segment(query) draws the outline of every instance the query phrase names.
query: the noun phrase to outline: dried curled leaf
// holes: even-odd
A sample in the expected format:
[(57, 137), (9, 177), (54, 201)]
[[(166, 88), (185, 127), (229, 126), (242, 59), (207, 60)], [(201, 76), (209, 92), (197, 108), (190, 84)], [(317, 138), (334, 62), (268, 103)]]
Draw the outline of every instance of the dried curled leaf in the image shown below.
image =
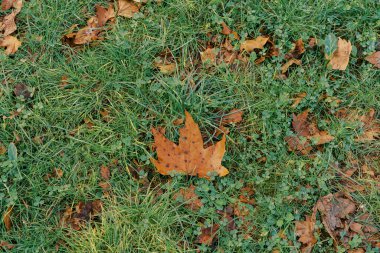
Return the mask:
[(216, 59), (217, 55), (218, 54), (217, 49), (213, 48), (207, 48), (205, 51), (201, 52), (200, 51), (201, 59), (202, 63), (210, 63), (214, 64), (216, 63)]
[(225, 167), (221, 165), (221, 162), (225, 152), (225, 146), (226, 138), (224, 134), (223, 139), (214, 145), (210, 146), (205, 149), (201, 133), (198, 126), (194, 121), (190, 114), (186, 111), (185, 113), (186, 119), (185, 126), (180, 131), (179, 145), (176, 144), (169, 140), (159, 131), (153, 128), (152, 131), (154, 136), (155, 144), (157, 150), (158, 160), (151, 158), (151, 161), (157, 169), (160, 174), (167, 175), (177, 173), (201, 177), (202, 178), (210, 178), (210, 173), (214, 173), (220, 176), (226, 176), (229, 172)]

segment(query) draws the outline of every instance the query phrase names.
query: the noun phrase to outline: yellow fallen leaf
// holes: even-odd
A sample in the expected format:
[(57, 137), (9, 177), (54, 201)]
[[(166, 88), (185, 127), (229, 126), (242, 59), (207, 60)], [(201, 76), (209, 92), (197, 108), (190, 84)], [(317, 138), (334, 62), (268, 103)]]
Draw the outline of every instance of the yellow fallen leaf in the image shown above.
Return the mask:
[(263, 49), (264, 45), (266, 44), (269, 39), (269, 37), (259, 36), (255, 39), (249, 40), (245, 40), (245, 41), (241, 43), (240, 50), (243, 51), (251, 52), (255, 49)]
[(332, 69), (337, 70), (345, 70), (349, 62), (349, 57), (352, 50), (352, 46), (350, 41), (347, 41), (343, 39), (339, 38), (337, 44), (337, 48), (332, 55), (332, 56), (328, 65), (331, 66)]
[(15, 53), (21, 45), (21, 42), (15, 37), (9, 35), (4, 38), (5, 39), (0, 40), (0, 47), (6, 47), (5, 54), (7, 55), (11, 55)]

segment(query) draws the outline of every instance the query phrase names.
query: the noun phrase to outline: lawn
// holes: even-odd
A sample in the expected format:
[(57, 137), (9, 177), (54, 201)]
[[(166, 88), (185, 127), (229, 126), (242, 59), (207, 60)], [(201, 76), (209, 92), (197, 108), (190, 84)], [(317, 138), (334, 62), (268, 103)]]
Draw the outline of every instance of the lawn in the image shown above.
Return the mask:
[[(0, 47), (0, 211), (3, 217), (0, 227), (0, 250), (12, 252), (329, 252), (380, 252), (380, 122), (380, 71), (364, 58), (380, 50), (380, 2), (371, 0), (326, 0), (322, 1), (294, 0), (178, 0), (148, 1), (130, 18), (117, 15), (105, 25), (101, 38), (85, 44), (74, 46), (63, 39), (65, 35), (82, 28), (95, 13), (96, 4), (106, 7), (111, 3), (117, 11), (117, 1), (87, 0), (26, 0), (16, 18), (17, 30), (12, 34), (23, 43), (16, 53), (8, 56)], [(221, 139), (220, 129), (226, 127), (226, 151), (222, 163), (230, 172), (224, 177), (212, 175), (209, 179), (185, 175), (160, 175), (149, 158), (157, 158), (156, 146), (151, 128), (159, 129), (169, 140), (178, 141), (186, 110), (190, 113), (199, 127), (206, 146), (211, 146)], [(257, 64), (257, 60), (271, 52), (270, 43), (248, 54), (243, 52), (233, 63), (204, 61), (200, 54), (208, 49), (223, 50), (220, 44), (228, 38), (236, 52), (245, 40), (261, 36), (268, 36), (280, 53)], [(330, 45), (336, 46), (337, 37), (351, 42), (352, 49), (346, 70), (331, 69), (325, 56)], [(320, 135), (334, 137), (324, 143), (297, 132), (295, 120), (308, 109), (308, 126)], [(287, 60), (286, 55), (301, 38), (306, 52), (296, 56), (303, 64), (292, 66), (281, 75), (281, 67)], [(169, 54), (175, 69), (165, 74), (154, 61)], [(289, 137), (308, 142), (310, 150), (291, 147)], [(235, 108), (242, 112), (242, 120), (221, 122)], [(221, 21), (238, 34), (223, 35)], [(0, 17), (9, 14), (12, 10), (0, 11)]]

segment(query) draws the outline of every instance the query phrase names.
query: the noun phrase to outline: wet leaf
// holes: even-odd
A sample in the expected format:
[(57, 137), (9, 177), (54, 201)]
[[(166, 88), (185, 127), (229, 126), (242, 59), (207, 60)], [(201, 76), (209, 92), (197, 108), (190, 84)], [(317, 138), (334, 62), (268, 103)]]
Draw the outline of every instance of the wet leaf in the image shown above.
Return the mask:
[(151, 161), (154, 165), (160, 174), (164, 175), (175, 174), (183, 174), (201, 177), (202, 178), (209, 178), (211, 174), (216, 174), (220, 176), (224, 176), (228, 174), (228, 170), (224, 166), (220, 165), (225, 152), (225, 146), (226, 138), (224, 135), (221, 140), (214, 145), (210, 146), (205, 149), (201, 133), (198, 126), (188, 112), (185, 112), (186, 119), (184, 127), (180, 131), (179, 145), (176, 144), (167, 139), (161, 132), (153, 128), (152, 130), (154, 137), (158, 158), (158, 160), (151, 158)]
[(241, 43), (240, 50), (242, 51), (251, 52), (255, 49), (263, 49), (265, 44), (266, 44), (269, 39), (269, 37), (265, 36), (258, 36), (257, 38), (250, 40), (245, 40), (245, 41)]
[(332, 55), (332, 56), (328, 65), (331, 66), (332, 69), (337, 70), (345, 70), (349, 62), (349, 58), (352, 50), (351, 42), (343, 39), (339, 38), (337, 44), (337, 48)]
[(365, 58), (365, 60), (369, 62), (375, 66), (373, 67), (380, 68), (380, 51), (376, 51), (378, 52), (375, 52)]
[(9, 35), (0, 40), (0, 47), (4, 47), (6, 48), (5, 53), (7, 55), (11, 55), (15, 53), (21, 45), (21, 42), (15, 37)]
[(118, 0), (118, 15), (121, 16), (129, 18), (131, 18), (135, 15), (134, 14), (139, 12), (140, 7), (132, 1), (130, 0)]

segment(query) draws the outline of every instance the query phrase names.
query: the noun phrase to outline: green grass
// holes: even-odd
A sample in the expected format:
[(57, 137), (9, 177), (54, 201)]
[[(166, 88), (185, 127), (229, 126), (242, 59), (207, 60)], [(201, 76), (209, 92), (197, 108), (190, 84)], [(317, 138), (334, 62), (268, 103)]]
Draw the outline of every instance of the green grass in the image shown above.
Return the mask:
[[(318, 198), (341, 188), (333, 163), (346, 163), (349, 152), (360, 158), (370, 155), (379, 157), (380, 141), (362, 144), (353, 141), (360, 132), (360, 127), (348, 124), (336, 118), (332, 113), (341, 108), (350, 108), (365, 112), (372, 108), (376, 109), (378, 119), (380, 96), (379, 71), (360, 59), (359, 53), (365, 55), (379, 48), (380, 4), (373, 0), (337, 1), (280, 0), (276, 1), (168, 0), (159, 5), (153, 1), (143, 7), (143, 13), (132, 19), (117, 18), (115, 26), (107, 32), (106, 40), (77, 50), (62, 44), (61, 38), (73, 23), (83, 25), (94, 12), (94, 4), (107, 1), (82, 0), (78, 1), (27, 0), (17, 20), (18, 36), (24, 44), (12, 58), (1, 55), (0, 115), (8, 116), (18, 108), (22, 113), (13, 119), (1, 119), (0, 140), (5, 146), (19, 138), (17, 163), (10, 163), (6, 154), (0, 156), (0, 211), (5, 211), (8, 206), (14, 206), (12, 217), (13, 227), (9, 233), (0, 225), (0, 238), (15, 245), (14, 252), (52, 252), (60, 241), (59, 252), (194, 252), (199, 245), (194, 244), (202, 224), (224, 223), (215, 211), (235, 202), (242, 184), (254, 184), (256, 202), (250, 213), (252, 240), (244, 240), (242, 233), (221, 229), (216, 247), (200, 247), (206, 252), (271, 252), (274, 248), (284, 252), (298, 252), (300, 245), (294, 233), (294, 222), (308, 216)], [(218, 33), (222, 19), (243, 37), (255, 37), (262, 31), (273, 36), (277, 45), (285, 52), (290, 49), (292, 41), (301, 37), (306, 41), (311, 35), (323, 40), (330, 32), (349, 40), (360, 50), (352, 56), (347, 71), (340, 72), (327, 69), (322, 48), (308, 49), (302, 58), (302, 66), (291, 69), (287, 80), (276, 80), (275, 75), (283, 62), (282, 57), (273, 58), (260, 65), (249, 64), (234, 70), (223, 67), (209, 69), (192, 64), (209, 32)], [(227, 151), (223, 164), (231, 170), (229, 176), (212, 181), (178, 176), (171, 180), (158, 174), (148, 159), (155, 154), (151, 148), (153, 141), (151, 126), (166, 126), (166, 136), (172, 139), (178, 138), (178, 127), (172, 121), (183, 116), (184, 110), (189, 110), (211, 142), (219, 111), (226, 112), (234, 108), (244, 109), (244, 122), (231, 128), (227, 140)], [(291, 134), (291, 115), (302, 111), (309, 107), (321, 127), (329, 131), (336, 138), (312, 159), (288, 151), (284, 137)], [(104, 211), (99, 221), (90, 223), (82, 232), (59, 227), (60, 214), (68, 205), (100, 198), (104, 203)], [(178, 189), (194, 183), (206, 207), (198, 212), (189, 211), (171, 197)], [(358, 181), (374, 185), (368, 192), (353, 195), (380, 223), (380, 207), (378, 181), (363, 178)], [(152, 67), (153, 58), (167, 48), (171, 49), (178, 61), (177, 72), (165, 77)], [(108, 164), (118, 158), (119, 166), (111, 168), (111, 198), (104, 198), (98, 184), (100, 180), (99, 169), (102, 164)], [(13, 87), (19, 82), (35, 88), (34, 97), (24, 102), (13, 95)], [(127, 168), (136, 167), (135, 160), (152, 183), (147, 189), (133, 179)], [(322, 235), (313, 252), (332, 252), (332, 240)], [(324, 93), (343, 100), (338, 107), (318, 99)], [(292, 99), (298, 92), (307, 92), (307, 96), (297, 108), (291, 108)], [(43, 180), (55, 168), (61, 168), (65, 173), (61, 179)], [(69, 89), (60, 89), (59, 84), (63, 75), (68, 77)], [(100, 110), (109, 110), (111, 119), (108, 123), (101, 118)], [(95, 124), (91, 130), (83, 123), (87, 117)], [(256, 162), (262, 155), (268, 159), (264, 164)], [(32, 140), (37, 136), (43, 139), (42, 145)], [(379, 161), (371, 161), (379, 174)], [(279, 230), (285, 232), (287, 239), (278, 237)], [(164, 194), (159, 194), (159, 188), (164, 188)], [(191, 85), (192, 79), (196, 84), (196, 90)]]

